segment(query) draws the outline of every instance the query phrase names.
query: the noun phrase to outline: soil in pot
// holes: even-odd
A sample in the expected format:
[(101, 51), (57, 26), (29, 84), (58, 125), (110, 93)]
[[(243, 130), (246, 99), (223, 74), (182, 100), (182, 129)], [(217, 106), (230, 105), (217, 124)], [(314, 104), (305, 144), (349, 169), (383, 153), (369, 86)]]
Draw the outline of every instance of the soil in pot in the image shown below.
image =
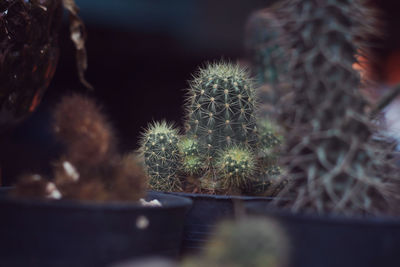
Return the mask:
[(112, 263), (126, 259), (148, 256), (161, 256), (173, 258), (178, 256), (183, 230), (183, 225), (185, 213), (191, 204), (191, 200), (181, 197), (152, 192), (148, 194), (147, 200), (157, 199), (162, 203), (162, 207), (145, 207), (135, 203), (97, 203), (70, 201), (48, 201), (28, 199), (21, 199), (7, 196), (0, 192), (0, 209), (1, 213), (0, 228), (0, 261), (2, 266), (69, 266), (107, 266)]
[(260, 202), (254, 202), (252, 203), (246, 203), (246, 208), (250, 214), (266, 216), (278, 222), (278, 224), (283, 226), (288, 235), (291, 253), (289, 266), (298, 267), (350, 267), (361, 266), (365, 267), (386, 266), (400, 266), (400, 261), (398, 254), (400, 243), (400, 219), (384, 217), (364, 218), (351, 218), (336, 216), (323, 216), (299, 214), (292, 214), (287, 212), (268, 209), (264, 203)]

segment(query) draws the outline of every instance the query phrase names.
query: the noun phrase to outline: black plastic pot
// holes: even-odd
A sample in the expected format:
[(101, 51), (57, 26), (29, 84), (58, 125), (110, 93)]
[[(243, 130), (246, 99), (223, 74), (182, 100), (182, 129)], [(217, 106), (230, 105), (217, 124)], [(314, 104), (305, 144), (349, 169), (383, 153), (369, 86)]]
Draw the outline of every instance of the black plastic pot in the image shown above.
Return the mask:
[(189, 254), (200, 253), (204, 248), (207, 241), (214, 231), (217, 223), (226, 219), (231, 219), (244, 214), (244, 204), (254, 202), (269, 202), (274, 198), (264, 197), (234, 196), (199, 194), (181, 193), (171, 192), (170, 194), (190, 198), (194, 203), (187, 213), (185, 218), (182, 248), (182, 254)]
[(323, 216), (300, 214), (294, 214), (287, 212), (272, 210), (266, 207), (265, 203), (251, 203), (246, 205), (249, 213), (253, 214), (266, 216), (278, 222), (284, 229), (288, 236), (290, 246), (289, 267), (382, 267), (400, 267), (400, 218), (381, 218), (363, 217), (352, 218), (337, 216)]
[(157, 199), (162, 203), (163, 207), (144, 207), (138, 204), (110, 203), (104, 204), (68, 201), (49, 201), (18, 199), (0, 194), (0, 266), (33, 266), (48, 267), (61, 266), (71, 267), (82, 266), (108, 266), (112, 263), (123, 260), (147, 256), (160, 256), (174, 258), (178, 256), (182, 238), (184, 217), (192, 201), (186, 198), (159, 193), (150, 192), (147, 199)]

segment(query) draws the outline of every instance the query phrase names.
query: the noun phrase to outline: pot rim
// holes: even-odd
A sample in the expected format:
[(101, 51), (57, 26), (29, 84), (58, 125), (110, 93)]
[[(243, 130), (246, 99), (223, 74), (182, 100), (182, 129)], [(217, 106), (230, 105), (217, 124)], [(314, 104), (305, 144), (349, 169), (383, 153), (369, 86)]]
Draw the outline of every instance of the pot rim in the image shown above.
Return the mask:
[(216, 195), (210, 194), (196, 193), (176, 192), (161, 192), (163, 193), (175, 195), (185, 197), (196, 199), (207, 199), (226, 200), (242, 200), (246, 201), (253, 200), (271, 200), (271, 201), (277, 198), (278, 197), (272, 197), (252, 196), (232, 195)]
[[(137, 202), (110, 201), (108, 202), (97, 202), (86, 200), (68, 200), (64, 199), (60, 200), (33, 198), (19, 198), (6, 195), (0, 196), (0, 203), (9, 203), (21, 206), (25, 206), (49, 208), (74, 209), (96, 210), (113, 211), (128, 211), (133, 210), (137, 211), (152, 210), (164, 210), (172, 208), (189, 208), (192, 204), (192, 200), (181, 196), (176, 196), (162, 193), (162, 192), (147, 191), (146, 200), (158, 199), (162, 204), (162, 206), (144, 206)], [(11, 187), (5, 188), (0, 188), (0, 193), (10, 191)]]
[(252, 215), (268, 217), (273, 218), (282, 218), (301, 223), (306, 223), (312, 221), (313, 223), (334, 224), (349, 224), (363, 226), (374, 225), (391, 226), (396, 227), (400, 227), (400, 217), (393, 216), (387, 215), (379, 215), (375, 216), (371, 215), (357, 215), (349, 216), (338, 214), (324, 214), (300, 213), (294, 213), (287, 209), (280, 209), (272, 207), (268, 207), (266, 204), (260, 203), (247, 203), (246, 206), (246, 210)]

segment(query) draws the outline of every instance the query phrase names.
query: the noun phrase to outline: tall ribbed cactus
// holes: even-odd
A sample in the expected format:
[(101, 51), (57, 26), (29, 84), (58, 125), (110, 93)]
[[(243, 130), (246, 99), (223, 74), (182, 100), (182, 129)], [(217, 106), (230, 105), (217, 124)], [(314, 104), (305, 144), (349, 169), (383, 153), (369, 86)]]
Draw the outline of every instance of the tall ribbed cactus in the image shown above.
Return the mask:
[(151, 125), (143, 135), (141, 141), (140, 150), (146, 166), (147, 172), (150, 178), (149, 183), (152, 189), (163, 191), (176, 191), (181, 189), (181, 185), (177, 176), (177, 172), (181, 164), (178, 144), (179, 140), (179, 135), (177, 130), (163, 121), (159, 123), (157, 122)]
[(223, 148), (229, 145), (242, 143), (254, 147), (257, 142), (255, 113), (256, 103), (256, 94), (251, 80), (247, 72), (236, 65), (228, 63), (209, 64), (206, 68), (200, 70), (191, 83), (186, 106), (187, 110), (186, 135), (197, 138), (203, 150), (211, 158), (215, 156), (218, 150)]
[(362, 39), (359, 35), (370, 31), (367, 26), (372, 14), (362, 4), (363, 0), (333, 0), (327, 1), (305, 0), (288, 0), (276, 11), (283, 25), (287, 25), (286, 30), (287, 37), (286, 50), (292, 52), (288, 59), (289, 63), (288, 80), (293, 91), (291, 96), (286, 98), (281, 107), (280, 119), (289, 130), (285, 139), (288, 169), (290, 176), (293, 180), (287, 188), (294, 200), (290, 207), (295, 211), (332, 212), (345, 214), (364, 213), (378, 213), (387, 209), (393, 186), (390, 166), (386, 166), (386, 155), (379, 152), (379, 148), (371, 143), (372, 130), (365, 113), (366, 102), (359, 93), (360, 82), (359, 75), (352, 67), (356, 60), (356, 54), (362, 49)]

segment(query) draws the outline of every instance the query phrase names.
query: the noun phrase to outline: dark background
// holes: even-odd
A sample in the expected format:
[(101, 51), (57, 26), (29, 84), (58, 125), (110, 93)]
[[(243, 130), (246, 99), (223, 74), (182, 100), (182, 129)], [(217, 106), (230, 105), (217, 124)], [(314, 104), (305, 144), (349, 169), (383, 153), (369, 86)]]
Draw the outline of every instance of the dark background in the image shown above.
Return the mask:
[[(205, 62), (223, 59), (238, 60), (244, 58), (244, 25), (251, 12), (266, 6), (273, 1), (262, 0), (95, 0), (77, 0), (88, 31), (88, 40), (87, 44), (89, 68), (87, 72), (87, 78), (96, 89), (91, 94), (78, 82), (73, 45), (69, 39), (68, 25), (65, 19), (60, 36), (61, 54), (59, 64), (54, 78), (38, 110), (28, 119), (14, 130), (12, 136), (3, 142), (0, 153), (0, 160), (4, 184), (12, 184), (20, 173), (31, 172), (50, 173), (51, 163), (59, 154), (60, 148), (53, 139), (50, 131), (51, 111), (62, 95), (78, 92), (93, 96), (102, 106), (115, 128), (121, 151), (126, 152), (136, 149), (139, 132), (151, 121), (165, 119), (181, 125), (183, 94), (192, 73)], [(383, 84), (387, 79), (387, 64), (399, 47), (400, 39), (398, 32), (400, 25), (400, 1), (376, 0), (376, 4), (381, 10), (384, 38), (375, 43), (375, 59), (372, 67), (375, 78)]]

